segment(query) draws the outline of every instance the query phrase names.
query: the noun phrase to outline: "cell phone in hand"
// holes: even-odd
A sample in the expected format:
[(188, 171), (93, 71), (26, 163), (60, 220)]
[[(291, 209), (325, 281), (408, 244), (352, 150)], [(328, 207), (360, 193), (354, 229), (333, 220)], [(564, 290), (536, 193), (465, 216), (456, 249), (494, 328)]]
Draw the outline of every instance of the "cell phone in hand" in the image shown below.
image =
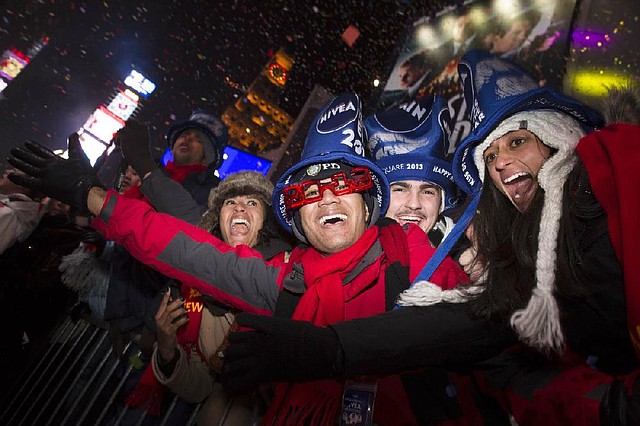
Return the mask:
[(172, 286), (170, 284), (169, 289), (170, 291), (169, 302), (179, 299), (182, 297), (180, 289), (178, 287)]
[[(175, 300), (180, 299), (183, 297), (179, 288), (174, 286), (169, 286), (170, 293), (169, 302), (170, 303)], [(174, 323), (188, 316), (186, 313), (184, 313), (174, 319), (173, 322)]]

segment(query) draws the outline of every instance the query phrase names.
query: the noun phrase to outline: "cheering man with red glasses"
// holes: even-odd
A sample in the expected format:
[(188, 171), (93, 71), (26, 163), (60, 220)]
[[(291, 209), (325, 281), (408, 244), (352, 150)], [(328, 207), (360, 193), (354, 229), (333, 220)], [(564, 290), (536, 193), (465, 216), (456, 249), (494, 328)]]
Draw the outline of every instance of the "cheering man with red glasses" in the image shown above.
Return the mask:
[[(310, 325), (325, 326), (344, 320), (370, 316), (393, 308), (400, 293), (409, 287), (434, 251), (423, 231), (412, 223), (405, 232), (394, 220), (381, 219), (388, 206), (389, 186), (383, 171), (366, 156), (366, 142), (359, 98), (354, 93), (334, 97), (319, 113), (307, 137), (301, 161), (285, 172), (274, 187), (273, 204), (279, 222), (302, 242), (296, 249), (265, 262), (257, 251), (243, 245), (233, 248), (206, 232), (169, 216), (154, 212), (147, 204), (118, 196), (97, 186), (78, 146), (69, 146), (70, 160), (59, 158), (38, 144), (26, 143), (26, 149), (13, 149), (10, 162), (31, 176), (13, 179), (96, 215), (93, 226), (108, 238), (125, 246), (133, 256), (191, 287), (241, 311), (265, 315), (239, 317), (238, 324), (256, 331), (236, 333), (230, 337), (232, 344), (225, 353), (225, 384), (229, 390), (246, 390), (269, 379), (278, 366), (279, 354), (276, 350), (268, 356), (271, 362), (252, 363), (251, 353), (261, 350), (261, 337), (282, 324), (274, 316), (300, 320), (287, 323), (287, 328), (297, 328), (295, 336)], [(359, 419), (365, 424), (418, 424), (424, 414), (419, 412), (423, 401), (430, 396), (420, 380), (407, 380), (400, 375), (368, 378), (357, 382), (334, 379), (297, 383), (276, 383), (274, 397), (264, 419), (266, 424), (297, 424), (322, 425)], [(289, 366), (296, 371), (314, 372), (315, 377), (340, 376), (340, 372), (317, 368), (335, 358), (338, 349), (332, 330), (326, 326), (326, 335), (310, 345), (296, 344), (300, 349), (298, 365)], [(446, 259), (430, 280), (444, 289), (467, 281), (467, 276), (452, 260)]]

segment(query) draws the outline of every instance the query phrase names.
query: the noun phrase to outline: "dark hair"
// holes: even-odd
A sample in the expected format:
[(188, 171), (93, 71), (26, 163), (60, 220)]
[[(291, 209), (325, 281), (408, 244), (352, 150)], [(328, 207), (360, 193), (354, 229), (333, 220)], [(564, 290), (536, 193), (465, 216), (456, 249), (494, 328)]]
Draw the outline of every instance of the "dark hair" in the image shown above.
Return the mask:
[[(536, 284), (536, 263), (539, 228), (544, 200), (544, 190), (538, 190), (528, 210), (521, 214), (500, 191), (491, 180), (487, 177), (478, 207), (478, 211), (473, 221), (474, 229), (477, 240), (479, 258), (485, 260), (487, 276), (485, 290), (471, 301), (474, 314), (487, 318), (500, 319), (508, 318), (514, 311), (525, 307)], [(602, 209), (591, 195), (582, 163), (578, 163), (565, 182), (562, 207), (563, 213), (560, 220), (557, 249), (558, 253), (555, 286), (556, 295), (562, 298), (571, 298), (584, 297), (586, 293), (585, 287), (581, 283), (584, 277), (580, 267), (580, 258), (577, 247), (578, 243), (573, 232), (576, 221), (588, 217), (579, 217), (585, 206), (592, 211), (591, 216), (602, 214)]]

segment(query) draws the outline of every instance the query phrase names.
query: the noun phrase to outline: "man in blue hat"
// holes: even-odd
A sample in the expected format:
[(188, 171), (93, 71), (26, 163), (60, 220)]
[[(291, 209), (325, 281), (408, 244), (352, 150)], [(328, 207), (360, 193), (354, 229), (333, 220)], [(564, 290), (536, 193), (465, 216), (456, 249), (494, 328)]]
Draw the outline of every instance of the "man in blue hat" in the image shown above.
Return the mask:
[[(214, 173), (220, 166), (223, 160), (223, 151), (228, 142), (228, 132), (221, 120), (213, 114), (203, 109), (196, 109), (188, 119), (172, 124), (167, 131), (167, 140), (172, 157), (161, 171), (150, 153), (148, 129), (145, 125), (132, 120), (115, 135), (122, 149), (123, 156), (141, 176), (143, 184), (140, 190), (148, 197), (160, 198), (163, 187), (155, 188), (156, 180), (162, 180), (161, 174), (165, 174), (185, 187), (192, 197), (202, 208), (201, 215), (206, 209), (209, 192), (219, 183), (219, 178)], [(170, 197), (165, 200), (161, 198), (153, 201), (162, 205), (176, 201)]]
[(443, 214), (457, 206), (460, 197), (458, 189), (454, 182), (450, 162), (445, 159), (449, 144), (445, 127), (450, 121), (449, 112), (444, 99), (440, 97), (425, 97), (417, 101), (412, 101), (373, 115), (365, 120), (368, 137), (368, 144), (375, 162), (384, 172), (390, 184), (390, 201), (386, 216), (395, 220), (402, 225), (413, 223), (417, 225), (428, 234), (433, 245), (437, 246), (447, 234), (454, 222)]
[[(93, 225), (107, 237), (123, 245), (139, 260), (225, 304), (246, 312), (287, 317), (323, 326), (347, 319), (367, 316), (393, 308), (398, 294), (407, 288), (434, 250), (421, 228), (407, 233), (395, 222), (375, 224), (387, 208), (388, 184), (383, 171), (367, 158), (359, 97), (352, 93), (335, 97), (320, 111), (307, 138), (301, 161), (285, 172), (276, 184), (273, 197), (275, 211), (280, 223), (304, 244), (266, 262), (255, 250), (243, 245), (232, 248), (208, 233), (165, 215), (156, 214), (147, 204), (125, 198), (97, 187), (88, 167), (74, 146), (70, 146), (70, 160), (60, 159), (37, 144), (27, 143), (26, 150), (16, 149), (12, 161), (32, 173), (25, 183), (58, 196), (99, 216)], [(412, 404), (402, 381), (398, 375), (381, 377), (375, 385), (363, 383), (352, 385), (342, 380), (319, 380), (307, 383), (278, 382), (272, 406), (266, 415), (266, 423), (322, 425), (335, 422), (339, 416), (359, 415), (370, 416), (379, 424), (416, 424), (420, 404)], [(313, 349), (314, 354), (300, 353), (299, 366), (322, 377), (330, 372), (317, 370), (316, 364), (333, 358), (338, 350), (330, 336), (325, 337), (327, 344)], [(468, 278), (457, 265), (448, 258), (433, 275), (432, 281), (446, 288), (455, 286)], [(262, 365), (235, 363), (239, 374), (271, 375), (270, 363), (279, 363), (279, 354), (272, 351), (270, 361)], [(252, 317), (241, 326), (269, 328), (267, 317)], [(249, 353), (261, 350), (260, 341), (249, 340)], [(238, 380), (236, 390), (257, 383)], [(362, 407), (358, 413), (350, 411), (354, 407)]]

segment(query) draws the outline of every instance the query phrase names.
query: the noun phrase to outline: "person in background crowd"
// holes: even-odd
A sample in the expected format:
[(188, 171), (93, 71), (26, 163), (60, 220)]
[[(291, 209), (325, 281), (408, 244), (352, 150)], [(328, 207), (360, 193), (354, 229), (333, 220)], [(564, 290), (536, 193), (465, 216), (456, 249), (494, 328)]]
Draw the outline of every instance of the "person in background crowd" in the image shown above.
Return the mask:
[[(243, 352), (243, 359), (225, 358), (233, 383), (316, 378), (321, 371), (336, 378), (399, 371), (425, 366), (473, 366), (512, 345), (510, 329), (532, 352), (506, 352), (483, 367), (499, 367), (501, 379), (486, 384), (504, 390), (510, 379), (503, 372), (522, 373), (529, 368), (550, 374), (534, 376), (537, 381), (550, 386), (542, 393), (527, 380), (520, 382), (527, 398), (517, 394), (509, 407), (518, 423), (526, 423), (526, 414), (539, 413), (547, 424), (579, 424), (600, 421), (604, 424), (638, 424), (640, 389), (638, 371), (640, 282), (635, 271), (640, 233), (637, 220), (630, 213), (639, 208), (631, 165), (639, 160), (640, 127), (617, 123), (595, 131), (603, 122), (597, 111), (538, 83), (513, 64), (482, 51), (470, 51), (460, 60), (459, 71), (467, 104), (471, 106), (472, 132), (456, 151), (453, 164), (455, 181), (472, 196), (469, 206), (447, 239), (454, 241), (477, 210), (473, 223), (478, 247), (477, 259), (485, 273), (466, 293), (439, 298), (440, 304), (421, 291), (429, 288), (418, 283), (400, 297), (414, 296), (419, 302), (379, 316), (332, 324), (328, 329), (284, 319), (274, 319), (267, 330), (250, 316), (238, 315), (237, 322), (255, 324), (256, 332), (231, 334), (227, 353), (234, 354), (234, 346), (251, 339), (261, 341), (262, 351)], [(303, 370), (307, 359), (300, 359), (299, 339), (304, 339), (305, 352), (314, 353), (315, 372)], [(315, 349), (330, 343), (339, 351), (323, 361)], [(241, 364), (265, 369), (248, 373), (232, 364)], [(446, 253), (452, 245), (445, 240), (438, 249)], [(278, 350), (277, 360), (266, 354)], [(527, 412), (530, 403), (539, 409)]]
[(130, 189), (134, 187), (139, 187), (141, 184), (141, 178), (138, 174), (133, 168), (132, 166), (127, 164), (126, 168), (122, 174), (121, 182), (118, 188), (117, 188), (119, 193), (124, 194)]
[[(457, 206), (462, 197), (460, 191), (454, 181), (450, 162), (444, 158), (450, 146), (445, 128), (451, 128), (450, 117), (446, 102), (443, 98), (436, 96), (410, 102), (375, 114), (365, 120), (368, 137), (368, 142), (374, 161), (382, 169), (390, 183), (390, 201), (386, 216), (406, 227), (411, 223), (418, 225), (428, 236), (433, 246), (437, 247), (454, 225), (453, 220), (442, 214)], [(490, 425), (509, 424), (507, 415), (493, 402), (480, 397), (476, 385), (468, 375), (457, 375), (438, 369), (426, 369), (423, 374), (433, 393), (421, 402), (428, 414), (429, 424), (455, 424)]]
[[(173, 155), (173, 161), (169, 161), (163, 169), (159, 167), (150, 152), (149, 132), (145, 125), (132, 120), (114, 136), (124, 158), (142, 179), (142, 184), (125, 192), (126, 197), (147, 200), (157, 211), (169, 214), (196, 225), (205, 211), (210, 190), (220, 182), (214, 172), (221, 164), (223, 150), (228, 140), (226, 129), (219, 119), (208, 111), (199, 109), (194, 111), (188, 119), (174, 124), (167, 131), (167, 141)], [(122, 247), (116, 246), (111, 265), (111, 277), (108, 288), (104, 318), (109, 324), (112, 340), (117, 353), (121, 354), (130, 333), (141, 335), (144, 352), (149, 356), (154, 338), (155, 324), (154, 317), (161, 299), (160, 293), (165, 289), (169, 282), (168, 278), (134, 260)], [(174, 182), (186, 189), (186, 193), (175, 187)]]
[(47, 209), (39, 200), (34, 199), (34, 192), (30, 189), (15, 184), (7, 178), (10, 173), (22, 173), (18, 170), (14, 169), (7, 169), (3, 173), (0, 183), (0, 254), (17, 242), (21, 242), (25, 240), (35, 228), (44, 214), (46, 213)]
[(368, 137), (368, 144), (375, 162), (384, 172), (390, 184), (390, 201), (386, 216), (395, 220), (402, 225), (413, 222), (430, 235), (431, 243), (437, 247), (453, 225), (453, 221), (442, 214), (456, 207), (461, 197), (458, 189), (453, 180), (450, 162), (444, 158), (448, 149), (448, 139), (441, 121), (449, 119), (445, 99), (438, 97), (426, 97), (373, 115), (365, 120)]
[[(302, 160), (283, 175), (276, 185), (273, 199), (275, 213), (281, 224), (305, 244), (295, 248), (289, 256), (283, 254), (265, 262), (257, 252), (244, 245), (232, 248), (208, 233), (166, 215), (155, 214), (147, 204), (121, 197), (96, 186), (84, 161), (74, 148), (69, 160), (61, 159), (39, 145), (29, 142), (24, 149), (14, 149), (10, 162), (32, 172), (31, 177), (17, 180), (51, 194), (64, 195), (67, 201), (102, 216), (92, 224), (105, 236), (125, 245), (140, 260), (225, 304), (243, 311), (300, 319), (324, 326), (349, 318), (367, 316), (393, 308), (397, 296), (415, 277), (434, 250), (423, 231), (413, 224), (406, 232), (395, 222), (386, 220), (373, 226), (387, 208), (388, 184), (383, 173), (366, 155), (359, 98), (352, 93), (335, 97), (320, 111), (307, 138)], [(405, 388), (400, 376), (385, 376), (361, 383), (323, 380), (302, 384), (287, 382), (276, 384), (275, 396), (263, 421), (284, 424), (324, 424), (356, 415), (371, 416), (379, 424), (417, 423), (416, 415), (421, 410), (406, 397), (409, 391), (419, 403), (420, 379), (413, 382), (418, 388)], [(446, 258), (431, 278), (432, 282), (451, 289), (468, 278), (453, 260)], [(330, 344), (320, 346), (317, 358), (322, 360), (337, 353), (337, 346)], [(301, 359), (311, 360), (305, 368), (321, 376), (309, 354), (301, 354)], [(266, 326), (273, 318), (259, 317)], [(344, 134), (354, 136), (345, 143)], [(262, 349), (259, 342), (251, 351)], [(279, 359), (278, 352), (269, 355)], [(408, 246), (414, 247), (409, 257)]]
[[(229, 397), (214, 379), (219, 370), (218, 354), (234, 321), (233, 312), (213, 299), (186, 285), (181, 288), (182, 299), (172, 299), (169, 289), (165, 294), (155, 318), (158, 326), (158, 342), (152, 358), (153, 372), (158, 381), (187, 402), (199, 403), (207, 399), (198, 412), (197, 424), (256, 424), (266, 406), (259, 394), (255, 398), (248, 394)], [(267, 260), (291, 248), (277, 226), (271, 204), (273, 184), (258, 172), (245, 171), (229, 175), (212, 191), (209, 200), (209, 209), (199, 225), (233, 247), (243, 244), (256, 249)]]
[[(111, 270), (111, 264), (115, 249), (113, 241), (105, 241), (100, 234), (88, 229), (84, 234), (79, 245), (71, 254), (64, 256), (59, 266), (62, 282), (69, 288), (78, 293), (78, 304), (74, 308), (75, 312), (84, 314), (87, 320), (102, 328), (109, 327), (104, 321), (104, 315)], [(141, 179), (135, 170), (122, 158), (120, 167), (123, 171), (117, 180), (116, 188), (120, 194), (135, 198), (140, 198), (139, 186), (141, 185)]]
[[(57, 322), (67, 315), (75, 299), (74, 295), (62, 285), (58, 267), (64, 256), (69, 254), (76, 247), (86, 229), (76, 225), (69, 212), (71, 207), (55, 199), (44, 199), (42, 203), (33, 201), (20, 201), (24, 203), (33, 204), (34, 211), (40, 210), (43, 215), (35, 228), (22, 240), (16, 242), (0, 255), (0, 320), (3, 325), (3, 337), (0, 346), (3, 361), (0, 367), (0, 378), (8, 387), (48, 343), (49, 334)], [(22, 188), (26, 194), (33, 191)]]

